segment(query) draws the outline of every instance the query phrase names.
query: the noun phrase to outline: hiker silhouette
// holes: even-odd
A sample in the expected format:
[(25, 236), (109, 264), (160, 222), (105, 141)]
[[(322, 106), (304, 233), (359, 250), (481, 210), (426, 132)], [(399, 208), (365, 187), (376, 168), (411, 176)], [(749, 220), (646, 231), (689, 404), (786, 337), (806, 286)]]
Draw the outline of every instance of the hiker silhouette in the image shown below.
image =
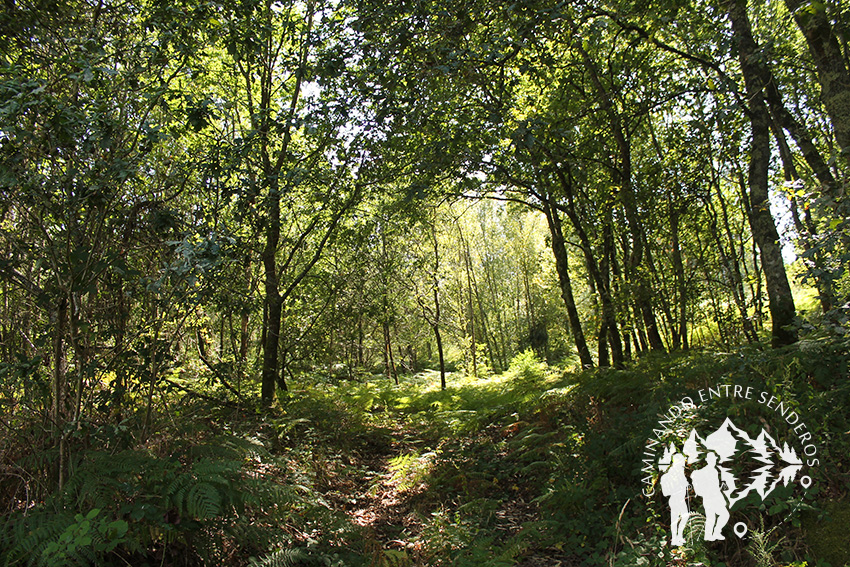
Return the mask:
[(719, 469), (717, 467), (717, 456), (713, 451), (706, 455), (706, 466), (691, 473), (691, 481), (695, 494), (701, 497), (705, 515), (705, 541), (717, 541), (725, 539), (721, 531), (728, 521), (730, 516), (728, 509), (728, 502), (722, 491)]
[(677, 451), (671, 456), (672, 463), (667, 471), (661, 476), (660, 481), (663, 495), (668, 497), (671, 514), (671, 528), (673, 532), (671, 539), (671, 546), (685, 545), (684, 530), (688, 520), (689, 512), (687, 501), (688, 481), (685, 472), (685, 456)]

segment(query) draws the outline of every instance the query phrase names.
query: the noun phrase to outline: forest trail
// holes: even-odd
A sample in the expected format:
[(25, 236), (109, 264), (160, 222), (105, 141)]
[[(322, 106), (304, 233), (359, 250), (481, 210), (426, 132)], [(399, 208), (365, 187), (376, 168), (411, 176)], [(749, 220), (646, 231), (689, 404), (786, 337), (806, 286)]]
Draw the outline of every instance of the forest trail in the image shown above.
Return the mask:
[[(463, 551), (470, 533), (485, 533), (493, 549), (501, 549), (505, 560), (522, 567), (571, 566), (562, 549), (548, 546), (538, 547), (532, 534), (542, 523), (539, 503), (534, 500), (541, 490), (536, 476), (526, 476), (517, 472), (516, 449), (508, 445), (521, 429), (516, 423), (507, 427), (497, 423), (473, 425), (499, 405), (483, 389), (489, 381), (481, 381), (467, 387), (483, 397), (478, 408), (452, 407), (462, 399), (449, 393), (405, 388), (394, 391), (395, 401), (407, 397), (408, 406), (376, 403), (378, 419), (362, 426), (354, 445), (343, 447), (321, 476), (317, 488), (336, 511), (343, 513), (349, 522), (362, 530), (364, 548), (373, 565), (440, 565), (445, 557)], [(428, 384), (434, 376), (424, 372), (414, 382)]]
[(401, 487), (402, 483), (392, 469), (392, 462), (411, 452), (413, 448), (404, 439), (407, 435), (403, 432), (396, 432), (388, 450), (360, 454), (354, 457), (360, 461), (356, 468), (361, 474), (353, 480), (356, 496), (346, 510), (353, 523), (367, 529), (377, 541), (390, 548), (408, 548), (411, 536), (417, 536), (422, 524), (418, 521), (411, 501), (421, 492), (421, 486), (405, 490)]
[[(452, 486), (443, 486), (440, 478), (432, 478), (432, 473), (442, 474), (436, 469), (457, 468), (454, 463), (465, 459), (449, 447), (439, 458), (432, 448), (435, 440), (424, 440), (413, 431), (398, 424), (387, 443), (382, 431), (377, 429), (374, 443), (368, 443), (366, 450), (354, 451), (345, 456), (349, 464), (345, 473), (333, 476), (327, 486), (326, 495), (336, 509), (343, 511), (354, 525), (364, 529), (365, 549), (372, 556), (372, 565), (430, 565), (435, 558), (428, 555), (425, 530), (430, 517), (438, 515), (454, 516), (463, 505), (458, 493), (478, 492), (481, 488), (482, 478), (470, 483), (470, 475), (460, 474)], [(512, 485), (503, 489), (492, 479), (487, 479), (494, 484), (491, 495), (499, 503), (486, 511), (487, 517), (483, 518), (498, 543), (504, 544), (520, 533), (525, 525), (540, 521), (539, 506), (526, 494), (533, 488)], [(566, 557), (559, 559), (551, 555), (555, 550), (543, 553), (517, 548), (515, 553), (525, 555), (517, 565), (524, 567), (567, 567)], [(428, 485), (431, 480), (437, 480), (437, 488)]]
[(419, 537), (423, 524), (417, 503), (425, 489), (422, 485), (407, 487), (392, 465), (417, 450), (409, 441), (411, 433), (399, 427), (387, 435), (384, 428), (376, 428), (369, 432), (363, 447), (341, 455), (342, 471), (329, 475), (323, 487), (326, 498), (336, 510), (343, 512), (352, 524), (362, 529), (365, 549), (373, 565), (422, 565)]

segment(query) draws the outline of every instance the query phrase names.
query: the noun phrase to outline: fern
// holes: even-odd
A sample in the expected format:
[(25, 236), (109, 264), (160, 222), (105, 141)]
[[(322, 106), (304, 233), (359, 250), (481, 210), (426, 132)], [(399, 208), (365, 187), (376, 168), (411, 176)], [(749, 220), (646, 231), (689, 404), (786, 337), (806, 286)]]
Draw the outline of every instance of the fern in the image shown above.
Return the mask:
[(43, 560), (44, 553), (50, 543), (57, 540), (74, 520), (73, 516), (65, 513), (52, 513), (48, 510), (43, 509), (27, 516), (17, 514), (11, 517), (5, 527), (14, 542), (0, 558), (4, 566), (21, 565), (29, 565), (34, 566), (47, 565)]
[(191, 487), (186, 500), (186, 510), (189, 515), (198, 519), (209, 519), (217, 517), (222, 512), (221, 501), (221, 497), (215, 486), (207, 482), (199, 482)]
[(185, 505), (186, 497), (192, 486), (194, 478), (189, 474), (178, 474), (168, 485), (165, 489), (164, 495), (172, 502), (181, 516), (185, 513)]
[(685, 530), (685, 538), (688, 544), (688, 547), (692, 548), (702, 540), (705, 528), (705, 516), (697, 512), (691, 512), (688, 518)]
[[(260, 471), (248, 468), (258, 455), (266, 464), (274, 461), (257, 442), (228, 437), (218, 446), (214, 444), (177, 447), (170, 456), (158, 456), (142, 450), (127, 450), (112, 454), (94, 451), (79, 453), (63, 491), (24, 515), (20, 513), (8, 515), (0, 542), (0, 565), (110, 564), (109, 554), (119, 553), (122, 557), (144, 556), (154, 547), (179, 543), (182, 555), (194, 555), (202, 564), (221, 564), (232, 558), (233, 549), (243, 549), (246, 553), (256, 553), (282, 541), (284, 534), (281, 526), (292, 523), (292, 518), (316, 506), (312, 492), (281, 484), (278, 478), (271, 478), (264, 472), (281, 470), (274, 467)], [(102, 510), (97, 526), (108, 526), (119, 521), (126, 531), (118, 540), (74, 531), (76, 514), (87, 514), (94, 509)]]
[(377, 567), (410, 567), (412, 564), (411, 559), (407, 552), (403, 550), (390, 549), (384, 550)]
[(250, 567), (295, 567), (310, 559), (309, 553), (302, 549), (294, 548), (296, 549), (280, 549), (269, 554), (260, 559), (252, 558), (250, 563)]

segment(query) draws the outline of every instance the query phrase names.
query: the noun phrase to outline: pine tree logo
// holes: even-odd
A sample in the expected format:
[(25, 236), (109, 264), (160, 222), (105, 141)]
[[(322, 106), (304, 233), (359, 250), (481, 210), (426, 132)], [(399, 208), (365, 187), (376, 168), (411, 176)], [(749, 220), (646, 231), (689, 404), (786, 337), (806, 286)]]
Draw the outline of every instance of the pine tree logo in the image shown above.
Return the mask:
[[(658, 461), (662, 494), (668, 499), (671, 516), (671, 545), (676, 546), (685, 545), (684, 532), (691, 510), (689, 503), (701, 502), (705, 517), (705, 541), (723, 540), (722, 530), (730, 518), (729, 510), (737, 502), (755, 492), (763, 501), (781, 483), (786, 486), (795, 480), (803, 465), (795, 450), (783, 442), (782, 448), (764, 428), (754, 439), (727, 418), (719, 428), (703, 438), (693, 428), (680, 450), (671, 442)], [(746, 462), (753, 468), (747, 478), (736, 478), (731, 464)]]

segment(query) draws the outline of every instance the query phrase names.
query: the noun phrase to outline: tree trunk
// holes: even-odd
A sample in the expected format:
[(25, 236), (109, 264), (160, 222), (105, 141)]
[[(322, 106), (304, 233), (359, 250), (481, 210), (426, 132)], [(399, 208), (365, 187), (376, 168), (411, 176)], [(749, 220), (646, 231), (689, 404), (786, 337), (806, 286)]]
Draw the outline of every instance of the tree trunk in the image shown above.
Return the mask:
[[(833, 307), (835, 301), (830, 282), (819, 274), (824, 273), (824, 265), (826, 260), (817, 248), (813, 238), (817, 236), (818, 232), (807, 207), (804, 213), (805, 222), (800, 218), (796, 195), (791, 195), (790, 200), (790, 208), (796, 229), (805, 249), (812, 252), (812, 256), (805, 260), (807, 265), (812, 268), (822, 310), (824, 314), (828, 313)], [(772, 125), (782, 163), (786, 181), (793, 185), (800, 179), (783, 131), (779, 125), (773, 121)]]
[(837, 141), (846, 160), (850, 161), (850, 106), (850, 74), (845, 64), (838, 40), (826, 16), (826, 4), (818, 2), (802, 0), (785, 0), (785, 3), (804, 35), (817, 69), (823, 104), (832, 122)]
[(72, 416), (72, 421), (79, 425), (82, 409), (83, 391), (86, 383), (86, 379), (89, 368), (89, 349), (80, 327), (80, 320), (83, 308), (82, 299), (78, 293), (71, 292), (72, 301), (69, 319), (70, 328), (69, 337), (74, 352), (76, 372), (76, 380), (75, 395)]
[(388, 379), (392, 378), (397, 386), (399, 383), (397, 371), (395, 364), (391, 341), (390, 327), (388, 319), (383, 322), (383, 328), (384, 342), (386, 357), (386, 374)]
[(681, 250), (679, 225), (680, 217), (680, 210), (671, 202), (668, 201), (671, 236), (672, 253), (671, 257), (674, 273), (678, 306), (676, 310), (678, 327), (671, 332), (674, 338), (674, 348), (688, 349), (687, 320), (687, 290), (685, 273)]
[(485, 341), (485, 345), (491, 366), (498, 365), (498, 361), (496, 358), (496, 351), (494, 347), (495, 339), (492, 334), (492, 330), (487, 316), (487, 312), (484, 307), (482, 296), (473, 271), (471, 274), (471, 282), (479, 312), (482, 332)]
[(611, 208), (609, 205), (605, 211), (602, 230), (603, 234), (603, 251), (599, 269), (600, 283), (605, 292), (602, 298), (603, 316), (605, 323), (604, 329), (600, 336), (600, 343), (605, 341), (610, 348), (612, 364), (616, 367), (621, 367), (625, 362), (614, 299), (615, 290), (611, 275), (611, 266), (617, 266), (614, 247)]
[(52, 402), (51, 415), (53, 433), (58, 438), (59, 452), (56, 471), (59, 490), (64, 487), (67, 469), (65, 426), (66, 363), (65, 344), (65, 339), (68, 310), (67, 298), (61, 297), (54, 316), (53, 359)]
[[(280, 197), (280, 181), (283, 168), (289, 158), (289, 146), (292, 138), (293, 120), (297, 108), (307, 63), (310, 36), (313, 22), (314, 1), (308, 1), (305, 33), (299, 56), (299, 64), (295, 74), (295, 81), (287, 114), (288, 119), (281, 144), (273, 161), (268, 136), (272, 128), (270, 121), (272, 114), (272, 95), (275, 70), (273, 64), (275, 57), (271, 40), (265, 47), (267, 64), (263, 69), (261, 80), (260, 126), (261, 154), (266, 191), (266, 237), (262, 257), (265, 273), (265, 304), (267, 311), (262, 373), (261, 398), (263, 404), (268, 405), (272, 402), (276, 385), (281, 383), (285, 390), (285, 384), (280, 371), (278, 356), (283, 298), (280, 293), (278, 268), (276, 255), (280, 240), (281, 220)], [(271, 3), (267, 3), (267, 17), (270, 17)]]
[[(601, 305), (601, 317), (603, 322), (600, 326), (600, 354), (602, 353), (601, 344), (607, 342), (608, 330), (615, 337), (612, 343), (614, 365), (620, 365), (624, 362), (616, 318), (616, 310), (611, 292), (609, 277), (606, 260), (604, 268), (593, 254), (593, 248), (589, 236), (585, 230), (575, 206), (571, 180), (560, 167), (557, 172), (561, 185), (567, 195), (567, 205), (563, 210), (567, 215), (579, 240), (585, 259), (587, 269), (596, 289)], [(608, 353), (606, 344), (605, 349), (606, 366)], [(601, 358), (598, 365), (603, 366)], [(553, 203), (553, 208), (559, 208)]]
[(279, 362), (278, 357), (279, 349), (282, 307), (282, 299), (279, 295), (275, 270), (274, 250), (276, 250), (276, 243), (273, 247), (269, 245), (267, 240), (266, 252), (263, 258), (266, 269), (265, 297), (266, 309), (266, 322), (261, 384), (261, 400), (264, 405), (272, 404), (279, 375)]
[(603, 318), (600, 324), (597, 342), (597, 355), (599, 367), (604, 368), (610, 366), (608, 343), (608, 337), (609, 333), (608, 322)]
[[(666, 351), (658, 326), (657, 319), (653, 310), (652, 294), (647, 284), (645, 277), (637, 275), (638, 283), (636, 293), (642, 319), (647, 331), (647, 336), (651, 350), (662, 351)], [(649, 246), (645, 243), (645, 263), (652, 273), (654, 269), (651, 253)], [(645, 235), (643, 236), (645, 242)]]
[(358, 313), (357, 326), (357, 363), (359, 367), (363, 367), (364, 363), (364, 351), (363, 344), (364, 340), (363, 323), (363, 317), (362, 313)]
[(442, 339), (440, 331), (441, 315), (441, 310), (439, 298), (439, 270), (440, 266), (439, 243), (437, 236), (436, 218), (435, 217), (431, 232), (434, 255), (433, 276), (433, 292), (434, 314), (432, 325), (435, 337), (438, 353), (440, 372), (440, 380), (441, 390), (446, 390), (446, 375), (444, 353)]
[(563, 234), (561, 222), (556, 209), (551, 206), (548, 201), (544, 203), (544, 210), (550, 230), (551, 238), (551, 246), (556, 262), (556, 267), (562, 296), (567, 312), (570, 327), (582, 367), (590, 369), (594, 365), (581, 324), (580, 318), (575, 301), (569, 273), (569, 259)]
[(750, 218), (754, 236), (760, 251), (766, 280), (772, 323), (772, 346), (777, 347), (793, 343), (798, 339), (793, 327), (795, 316), (795, 308), (781, 252), (779, 237), (769, 206), (768, 181), (770, 155), (769, 132), (770, 120), (768, 110), (762, 97), (763, 85), (759, 79), (755, 67), (758, 55), (746, 11), (746, 0), (734, 0), (730, 5), (729, 12), (734, 36), (737, 44), (749, 102), (749, 113), (752, 135), (748, 181), (749, 195), (752, 213)]
[[(493, 340), (496, 351), (498, 357), (499, 371), (507, 369), (507, 349), (505, 344), (507, 333), (498, 304), (498, 297), (494, 282), (494, 277), (491, 271), (489, 262), (485, 261), (483, 265), (485, 281), (486, 285), (491, 297), (492, 303), (495, 307), (496, 328)], [(482, 237), (486, 239), (483, 220), (481, 225), (482, 233)], [(499, 340), (501, 337), (501, 345)]]
[[(577, 48), (583, 60), (592, 82), (599, 96), (601, 105), (608, 117), (612, 135), (616, 143), (619, 162), (615, 167), (614, 182), (621, 187), (617, 194), (622, 205), (632, 239), (632, 249), (629, 257), (624, 259), (629, 272), (634, 278), (636, 300), (640, 308), (640, 313), (646, 327), (651, 349), (664, 351), (664, 346), (660, 336), (651, 303), (651, 293), (644, 279), (638, 272), (638, 268), (642, 262), (646, 238), (638, 213), (632, 181), (632, 165), (630, 143), (620, 115), (611, 98), (611, 94), (602, 83), (595, 63), (579, 42)], [(614, 331), (609, 328), (609, 337), (613, 337)]]
[(473, 286), (472, 282), (470, 249), (464, 237), (459, 222), (458, 224), (458, 232), (463, 248), (463, 257), (467, 283), (467, 293), (466, 301), (468, 324), (468, 330), (470, 338), (470, 351), (473, 375), (478, 379), (477, 343), (475, 329), (475, 317), (473, 301)]
[[(446, 376), (444, 354), (443, 345), (439, 325), (433, 325), (433, 329), (437, 346), (440, 371), (440, 380), (441, 390), (446, 390)], [(436, 291), (435, 294), (435, 304), (438, 301), (436, 297)]]
[(711, 196), (708, 197), (708, 210), (710, 218), (709, 227), (722, 262), (731, 281), (732, 295), (739, 312), (745, 336), (748, 342), (753, 344), (758, 342), (758, 337), (748, 312), (743, 280), (735, 250), (735, 245), (729, 222), (727, 206), (719, 185), (713, 182), (722, 210), (726, 237), (732, 253), (727, 253), (720, 238), (717, 226), (716, 213), (711, 202)]
[(829, 168), (813, 141), (805, 126), (795, 119), (785, 107), (780, 92), (776, 86), (774, 78), (767, 67), (758, 66), (766, 74), (762, 79), (765, 85), (765, 97), (778, 128), (786, 129), (792, 136), (804, 159), (811, 169), (815, 176), (828, 194), (837, 187), (836, 181)]

